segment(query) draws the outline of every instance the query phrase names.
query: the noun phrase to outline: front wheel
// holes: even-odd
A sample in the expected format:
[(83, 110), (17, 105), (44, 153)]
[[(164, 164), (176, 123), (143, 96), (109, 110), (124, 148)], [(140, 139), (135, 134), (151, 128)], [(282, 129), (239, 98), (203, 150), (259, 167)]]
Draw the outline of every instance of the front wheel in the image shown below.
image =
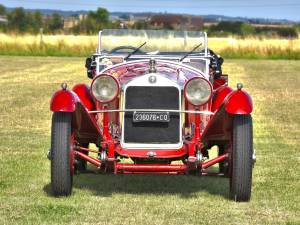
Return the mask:
[(230, 177), (230, 198), (236, 201), (249, 201), (251, 196), (252, 177), (252, 173), (253, 159), (252, 160), (253, 152), (253, 138), (252, 119), (251, 115), (235, 115), (233, 119), (233, 125), (232, 148), (230, 163), (230, 170), (231, 168)]
[(71, 194), (72, 190), (73, 164), (74, 159), (73, 152), (73, 144), (74, 138), (71, 134), (71, 124), (72, 114), (63, 112), (54, 112), (52, 119), (51, 146), (51, 184), (52, 190), (54, 195), (59, 196), (67, 196)]

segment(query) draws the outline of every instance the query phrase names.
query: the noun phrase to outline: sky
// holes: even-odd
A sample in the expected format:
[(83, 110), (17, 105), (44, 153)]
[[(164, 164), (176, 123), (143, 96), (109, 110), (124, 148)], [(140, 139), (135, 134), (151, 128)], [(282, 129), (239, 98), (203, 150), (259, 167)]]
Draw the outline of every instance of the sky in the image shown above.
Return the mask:
[(148, 0), (150, 1), (142, 0), (0, 0), (0, 4), (1, 4), (7, 7), (22, 7), (30, 9), (47, 9), (70, 10), (94, 10), (98, 7), (103, 7), (107, 9), (111, 12), (121, 11), (124, 12), (153, 12), (182, 13), (198, 15), (206, 15), (210, 14), (230, 16), (236, 17), (236, 16), (252, 18), (284, 19), (300, 21), (300, 0), (204, 0)]

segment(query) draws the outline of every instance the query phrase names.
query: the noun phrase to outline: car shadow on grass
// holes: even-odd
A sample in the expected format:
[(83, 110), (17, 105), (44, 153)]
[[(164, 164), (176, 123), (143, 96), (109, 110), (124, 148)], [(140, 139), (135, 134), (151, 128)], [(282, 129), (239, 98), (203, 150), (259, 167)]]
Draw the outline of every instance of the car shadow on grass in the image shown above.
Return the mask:
[[(145, 194), (162, 195), (178, 195), (183, 198), (188, 198), (193, 197), (200, 192), (206, 192), (215, 195), (223, 196), (224, 198), (228, 198), (229, 188), (229, 181), (227, 178), (221, 177), (182, 175), (164, 175), (142, 174), (130, 174), (124, 175), (120, 174), (116, 175), (112, 174), (106, 174), (84, 173), (86, 174), (75, 175), (73, 180), (74, 194), (76, 194), (76, 189), (80, 189), (82, 190), (86, 189), (92, 192), (96, 195), (107, 197), (120, 193), (141, 195)], [(50, 183), (44, 187), (44, 191), (49, 195), (51, 195)]]

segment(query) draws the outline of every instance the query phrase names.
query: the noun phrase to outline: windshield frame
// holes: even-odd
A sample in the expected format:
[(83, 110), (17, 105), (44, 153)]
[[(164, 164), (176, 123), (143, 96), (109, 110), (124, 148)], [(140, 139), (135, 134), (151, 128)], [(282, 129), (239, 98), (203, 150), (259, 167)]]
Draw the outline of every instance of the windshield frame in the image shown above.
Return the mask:
[[(203, 45), (202, 51), (200, 52), (193, 52), (190, 56), (195, 55), (204, 57), (208, 57), (208, 46), (207, 33), (205, 32), (200, 32), (199, 30), (199, 38), (203, 38), (203, 42), (199, 41), (199, 45), (201, 42)], [(122, 30), (120, 29), (107, 29), (103, 30), (100, 30), (98, 34), (98, 44), (96, 52), (97, 54), (102, 55), (102, 53), (104, 49), (102, 49), (102, 40), (103, 32), (106, 31), (113, 31)], [(190, 51), (174, 52), (170, 51), (169, 53), (168, 51), (168, 55), (184, 55), (184, 54), (189, 52)], [(135, 30), (130, 29), (127, 31), (138, 31), (142, 32), (143, 30)], [(164, 54), (160, 54), (160, 52), (156, 55), (166, 55)], [(155, 32), (156, 30), (148, 30), (152, 32), (153, 31)], [(190, 31), (181, 31), (184, 33)], [(144, 31), (148, 31), (146, 30), (144, 30)], [(161, 30), (157, 30), (158, 31), (160, 31)], [(172, 32), (171, 30), (170, 32)], [(162, 53), (164, 53), (163, 51)]]

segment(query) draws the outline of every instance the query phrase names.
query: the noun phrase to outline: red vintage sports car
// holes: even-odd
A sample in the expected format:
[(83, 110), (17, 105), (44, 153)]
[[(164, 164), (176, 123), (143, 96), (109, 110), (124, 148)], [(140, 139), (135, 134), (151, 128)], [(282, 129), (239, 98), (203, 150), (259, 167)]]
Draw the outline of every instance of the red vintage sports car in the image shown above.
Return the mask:
[[(73, 174), (87, 169), (87, 162), (95, 166), (99, 171), (126, 174), (141, 174), (145, 173), (166, 174), (189, 174), (201, 176), (210, 174), (207, 169), (216, 164), (220, 165), (216, 175), (230, 177), (230, 198), (236, 201), (249, 201), (251, 194), (252, 170), (256, 158), (253, 149), (252, 122), (251, 113), (253, 109), (251, 97), (243, 89), (243, 85), (238, 82), (236, 90), (228, 86), (228, 76), (222, 73), (223, 59), (207, 47), (207, 33), (200, 32), (116, 30), (99, 31), (99, 41), (96, 53), (86, 60), (87, 75), (92, 79), (91, 84), (77, 84), (69, 90), (65, 82), (51, 99), (50, 109), (53, 113), (52, 122), (51, 147), (48, 156), (51, 161), (51, 184), (54, 195), (71, 195)], [(218, 146), (218, 156), (210, 159), (208, 152), (214, 146)], [(183, 50), (180, 52), (168, 51), (172, 46)], [(98, 148), (88, 148), (91, 143)]]

